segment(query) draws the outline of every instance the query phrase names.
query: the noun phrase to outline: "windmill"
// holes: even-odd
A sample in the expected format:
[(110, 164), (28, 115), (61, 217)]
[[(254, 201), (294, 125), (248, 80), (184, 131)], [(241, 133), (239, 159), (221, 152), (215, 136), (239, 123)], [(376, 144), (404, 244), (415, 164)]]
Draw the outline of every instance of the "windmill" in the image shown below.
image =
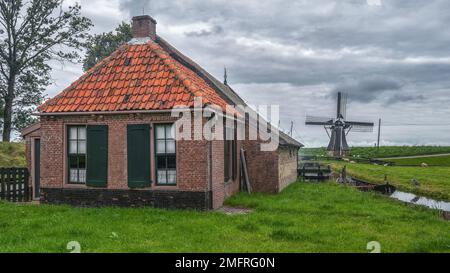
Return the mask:
[(374, 123), (370, 122), (365, 122), (347, 121), (346, 117), (347, 95), (340, 92), (338, 94), (337, 109), (337, 113), (336, 118), (327, 118), (321, 117), (307, 116), (305, 124), (308, 125), (323, 126), (327, 133), (330, 139), (327, 149), (328, 153), (333, 156), (337, 157), (341, 157), (347, 155), (350, 149), (347, 143), (346, 138), (350, 131), (355, 132), (373, 132)]

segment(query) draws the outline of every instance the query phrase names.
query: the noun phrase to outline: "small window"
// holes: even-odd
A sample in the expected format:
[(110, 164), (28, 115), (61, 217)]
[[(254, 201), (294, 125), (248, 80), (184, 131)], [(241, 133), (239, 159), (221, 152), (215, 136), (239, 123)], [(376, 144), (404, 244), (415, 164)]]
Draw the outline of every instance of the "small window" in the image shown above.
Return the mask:
[(86, 126), (69, 126), (68, 129), (68, 151), (69, 183), (78, 184), (85, 184), (86, 182)]
[(176, 153), (175, 130), (175, 126), (172, 124), (161, 124), (155, 126), (155, 140), (156, 162), (156, 183), (159, 185), (176, 185)]

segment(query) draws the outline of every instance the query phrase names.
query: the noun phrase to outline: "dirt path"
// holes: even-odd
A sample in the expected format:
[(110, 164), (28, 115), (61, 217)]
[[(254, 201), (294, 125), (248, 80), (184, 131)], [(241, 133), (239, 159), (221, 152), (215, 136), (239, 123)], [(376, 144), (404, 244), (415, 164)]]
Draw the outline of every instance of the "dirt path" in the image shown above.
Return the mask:
[(383, 160), (400, 159), (418, 158), (436, 157), (450, 156), (450, 153), (445, 153), (447, 154), (435, 154), (425, 155), (407, 156), (397, 157), (381, 158), (377, 158), (377, 160)]

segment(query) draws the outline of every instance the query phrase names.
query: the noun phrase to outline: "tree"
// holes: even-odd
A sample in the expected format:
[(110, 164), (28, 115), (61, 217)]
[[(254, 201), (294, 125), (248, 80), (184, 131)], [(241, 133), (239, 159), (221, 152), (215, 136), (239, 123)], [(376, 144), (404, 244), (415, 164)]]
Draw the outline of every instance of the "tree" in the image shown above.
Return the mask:
[(2, 127), (3, 141), (10, 142), (11, 130), (15, 127), (21, 127), (30, 120), (29, 113), (33, 107), (42, 102), (43, 98), (43, 92), (50, 83), (50, 76), (51, 68), (48, 62), (52, 60), (67, 61), (80, 60), (79, 49), (83, 48), (89, 36), (87, 32), (92, 25), (89, 19), (80, 15), (81, 7), (77, 4), (73, 6), (63, 7), (64, 0), (0, 0), (0, 98), (3, 109), (2, 113), (3, 122)]
[(123, 21), (115, 30), (115, 32), (108, 32), (92, 36), (89, 40), (86, 53), (85, 58), (83, 62), (83, 67), (86, 72), (88, 70), (100, 61), (112, 54), (118, 47), (127, 42), (132, 38), (132, 32), (131, 25)]

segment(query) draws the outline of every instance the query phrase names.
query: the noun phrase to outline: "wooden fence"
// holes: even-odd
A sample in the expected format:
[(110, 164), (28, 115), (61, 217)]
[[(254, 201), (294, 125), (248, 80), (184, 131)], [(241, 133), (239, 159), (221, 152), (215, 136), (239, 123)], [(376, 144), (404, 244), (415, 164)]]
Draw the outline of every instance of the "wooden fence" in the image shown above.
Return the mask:
[(29, 184), (29, 171), (25, 168), (0, 168), (0, 200), (3, 200), (13, 202), (27, 202), (31, 200), (32, 191)]

